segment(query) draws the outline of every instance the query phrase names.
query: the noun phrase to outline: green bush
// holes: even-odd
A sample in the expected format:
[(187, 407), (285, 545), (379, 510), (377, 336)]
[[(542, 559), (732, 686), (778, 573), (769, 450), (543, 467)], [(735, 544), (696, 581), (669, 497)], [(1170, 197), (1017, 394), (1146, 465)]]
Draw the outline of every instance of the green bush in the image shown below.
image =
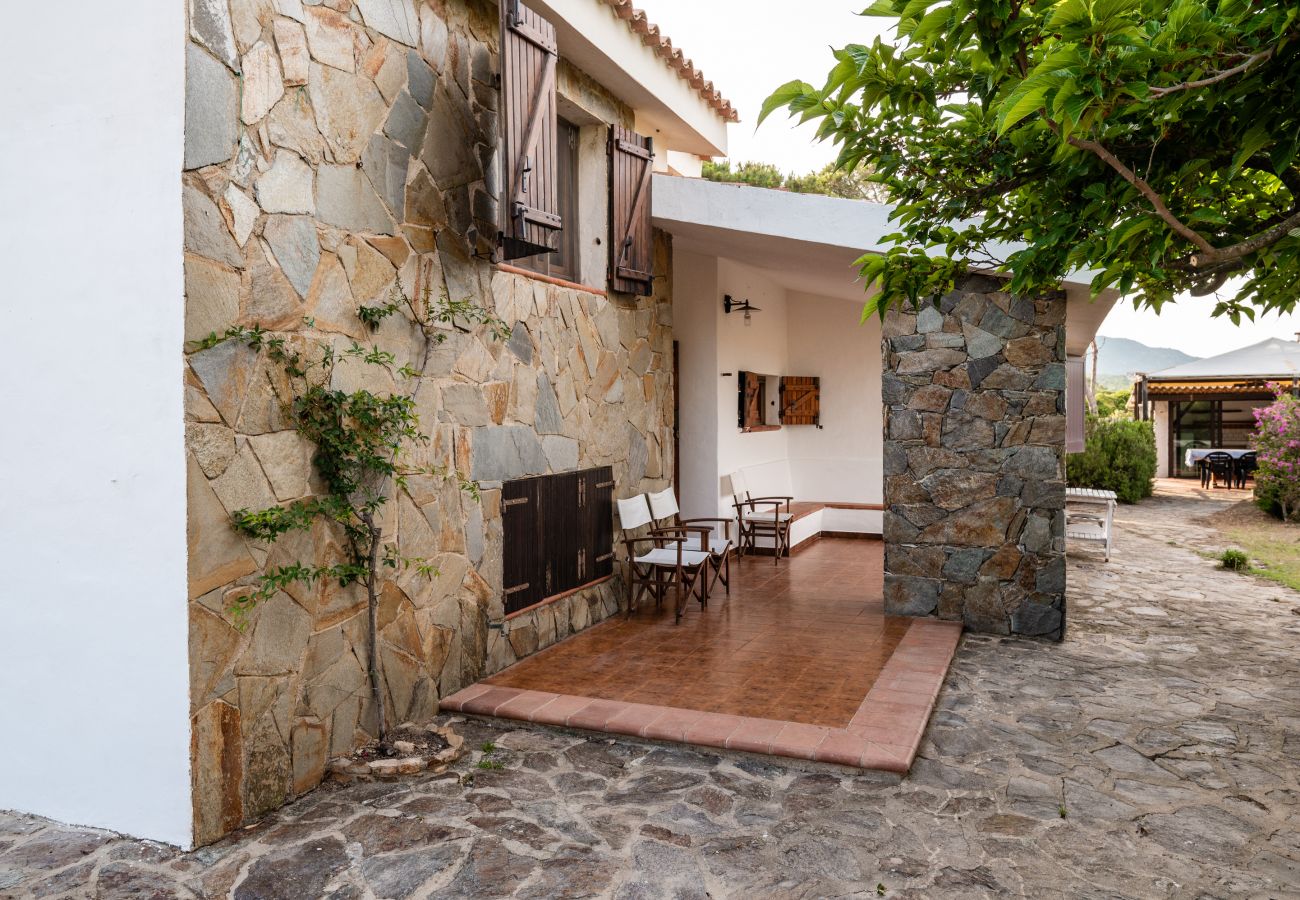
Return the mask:
[(1134, 503), (1152, 494), (1157, 462), (1154, 430), (1151, 422), (1117, 419), (1103, 419), (1090, 417), (1087, 422), (1084, 452), (1067, 455), (1067, 479), (1069, 486), (1113, 490), (1121, 502)]

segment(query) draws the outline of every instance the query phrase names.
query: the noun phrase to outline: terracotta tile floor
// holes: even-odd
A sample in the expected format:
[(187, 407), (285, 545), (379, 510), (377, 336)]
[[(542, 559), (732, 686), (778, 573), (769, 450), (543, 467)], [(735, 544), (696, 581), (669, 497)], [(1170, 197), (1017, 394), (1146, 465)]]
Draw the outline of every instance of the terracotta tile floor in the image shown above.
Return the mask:
[(671, 599), (659, 610), (647, 601), (628, 618), (615, 617), (558, 643), (442, 701), (443, 709), (561, 726), (907, 772), (960, 636), (959, 624), (884, 615), (881, 542), (826, 538), (776, 566), (769, 556), (733, 560), (730, 596), (718, 584), (706, 609), (691, 601), (682, 622), (674, 624)]
[(776, 567), (769, 556), (733, 560), (731, 596), (718, 584), (707, 608), (691, 600), (681, 624), (674, 625), (670, 599), (658, 610), (648, 601), (628, 620), (618, 616), (525, 659), (485, 681), (491, 685), (846, 728), (912, 621), (884, 615), (882, 596), (882, 544), (876, 541), (822, 540)]

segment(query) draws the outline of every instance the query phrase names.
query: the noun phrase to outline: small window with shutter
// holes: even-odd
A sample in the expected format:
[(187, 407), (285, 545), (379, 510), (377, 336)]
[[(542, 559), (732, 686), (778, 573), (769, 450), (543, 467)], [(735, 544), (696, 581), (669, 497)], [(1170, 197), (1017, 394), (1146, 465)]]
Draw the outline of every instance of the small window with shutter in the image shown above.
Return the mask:
[(519, 261), (519, 265), (533, 271), (572, 282), (581, 282), (581, 272), (578, 239), (579, 224), (578, 209), (579, 162), (578, 153), (579, 127), (561, 118), (557, 122), (557, 186), (561, 219), (564, 224), (556, 240), (554, 252), (530, 257)]
[(780, 379), (779, 394), (780, 422), (784, 425), (820, 425), (820, 378), (813, 376), (784, 376)]
[(653, 287), (653, 255), (651, 213), (651, 189), (654, 154), (652, 139), (616, 125), (610, 132), (610, 215), (611, 231), (609, 276), (611, 289), (638, 295), (650, 295)]
[(505, 482), (502, 494), (503, 535), (503, 581), (505, 613), (509, 615), (608, 576), (613, 573), (613, 475), (610, 467), (605, 467)]
[(563, 225), (558, 180), (558, 160), (556, 101), (556, 72), (558, 57), (554, 26), (517, 0), (501, 0), (501, 163), (503, 194), (501, 206), (502, 223), (501, 246), (505, 260), (552, 253), (558, 246), (558, 237)]

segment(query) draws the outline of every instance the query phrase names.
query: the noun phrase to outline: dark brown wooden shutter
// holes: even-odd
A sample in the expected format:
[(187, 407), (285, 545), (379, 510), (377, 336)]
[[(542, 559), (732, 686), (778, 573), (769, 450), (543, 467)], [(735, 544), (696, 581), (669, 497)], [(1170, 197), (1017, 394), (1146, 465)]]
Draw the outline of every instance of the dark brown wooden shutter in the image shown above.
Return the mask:
[(582, 474), (585, 482), (583, 520), (584, 529), (581, 582), (586, 583), (612, 574), (614, 554), (613, 549), (613, 492), (614, 482), (612, 468), (603, 467), (589, 470)]
[(820, 425), (820, 378), (813, 377), (782, 376), (780, 380), (780, 422), (785, 425)]
[(503, 581), (505, 613), (509, 614), (539, 602), (545, 597), (543, 548), (540, 534), (539, 479), (523, 479), (504, 483), (502, 489), (503, 544), (507, 550), (503, 555)]
[(609, 280), (611, 289), (639, 295), (651, 295), (653, 284), (653, 258), (651, 212), (651, 190), (654, 153), (652, 139), (615, 124), (610, 131), (610, 209), (611, 236)]
[(542, 531), (537, 537), (545, 547), (544, 596), (552, 596), (572, 589), (580, 585), (580, 555), (582, 540), (582, 473), (564, 473), (541, 477)]
[(552, 252), (556, 247), (556, 235), (562, 226), (557, 178), (556, 70), (558, 57), (554, 26), (516, 0), (501, 0), (501, 60), (502, 170), (503, 198), (502, 249), (504, 258), (511, 259)]
[(613, 468), (606, 467), (504, 482), (502, 490), (504, 602), (506, 615), (514, 613), (613, 573)]

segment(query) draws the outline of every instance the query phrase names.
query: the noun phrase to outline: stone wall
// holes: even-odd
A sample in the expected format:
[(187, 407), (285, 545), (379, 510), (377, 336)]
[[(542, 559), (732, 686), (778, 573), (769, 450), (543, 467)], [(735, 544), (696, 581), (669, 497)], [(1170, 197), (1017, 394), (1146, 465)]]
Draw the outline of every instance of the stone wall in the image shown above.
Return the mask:
[[(621, 593), (617, 579), (513, 619), (502, 636), (500, 480), (520, 476), (612, 464), (619, 495), (663, 487), (671, 470), (671, 278), (656, 279), (662, 293), (637, 300), (571, 289), (497, 270), (488, 260), (496, 230), (496, 5), (470, 0), (330, 0), (318, 5), (270, 0), (190, 0), (184, 191), (187, 337), (191, 342), (235, 322), (282, 331), (298, 344), (372, 342), (423, 372), (415, 398), (430, 443), (420, 457), (482, 481), (479, 502), (450, 480), (416, 477), (387, 507), (386, 529), (407, 554), (435, 561), (438, 576), (401, 575), (383, 590), (380, 653), (394, 722), (427, 718), (443, 696), (616, 611)], [(339, 535), (322, 525), (269, 546), (243, 540), (229, 527), (230, 512), (293, 501), (313, 493), (309, 447), (294, 431), (286, 407), (289, 391), (277, 366), (242, 346), (230, 343), (186, 355), (192, 737), (196, 844), (207, 843), (319, 783), (327, 759), (369, 739), (376, 729), (367, 678), (364, 592), (330, 583), (294, 586), (259, 606), (240, 630), (226, 609), (266, 568), (298, 561), (328, 563), (343, 559)], [(482, 329), (449, 331), (445, 343), (429, 347), (418, 328), (392, 317), (371, 334), (354, 315), (357, 305), (384, 301), (395, 283), (410, 297), (428, 288), (492, 308), (512, 328), (509, 341), (495, 341)], [(386, 375), (341, 366), (337, 385), (393, 391)], [(666, 241), (658, 241), (660, 273), (667, 273)]]
[(925, 306), (914, 313), (890, 311), (883, 329), (885, 427), (884, 474), (885, 603), (888, 613), (959, 619), (973, 631), (1061, 638), (1065, 624), (1064, 491), (1065, 374), (1064, 325), (1066, 302), (1063, 294), (1032, 299), (1007, 295), (997, 279), (972, 275), (934, 306)]

